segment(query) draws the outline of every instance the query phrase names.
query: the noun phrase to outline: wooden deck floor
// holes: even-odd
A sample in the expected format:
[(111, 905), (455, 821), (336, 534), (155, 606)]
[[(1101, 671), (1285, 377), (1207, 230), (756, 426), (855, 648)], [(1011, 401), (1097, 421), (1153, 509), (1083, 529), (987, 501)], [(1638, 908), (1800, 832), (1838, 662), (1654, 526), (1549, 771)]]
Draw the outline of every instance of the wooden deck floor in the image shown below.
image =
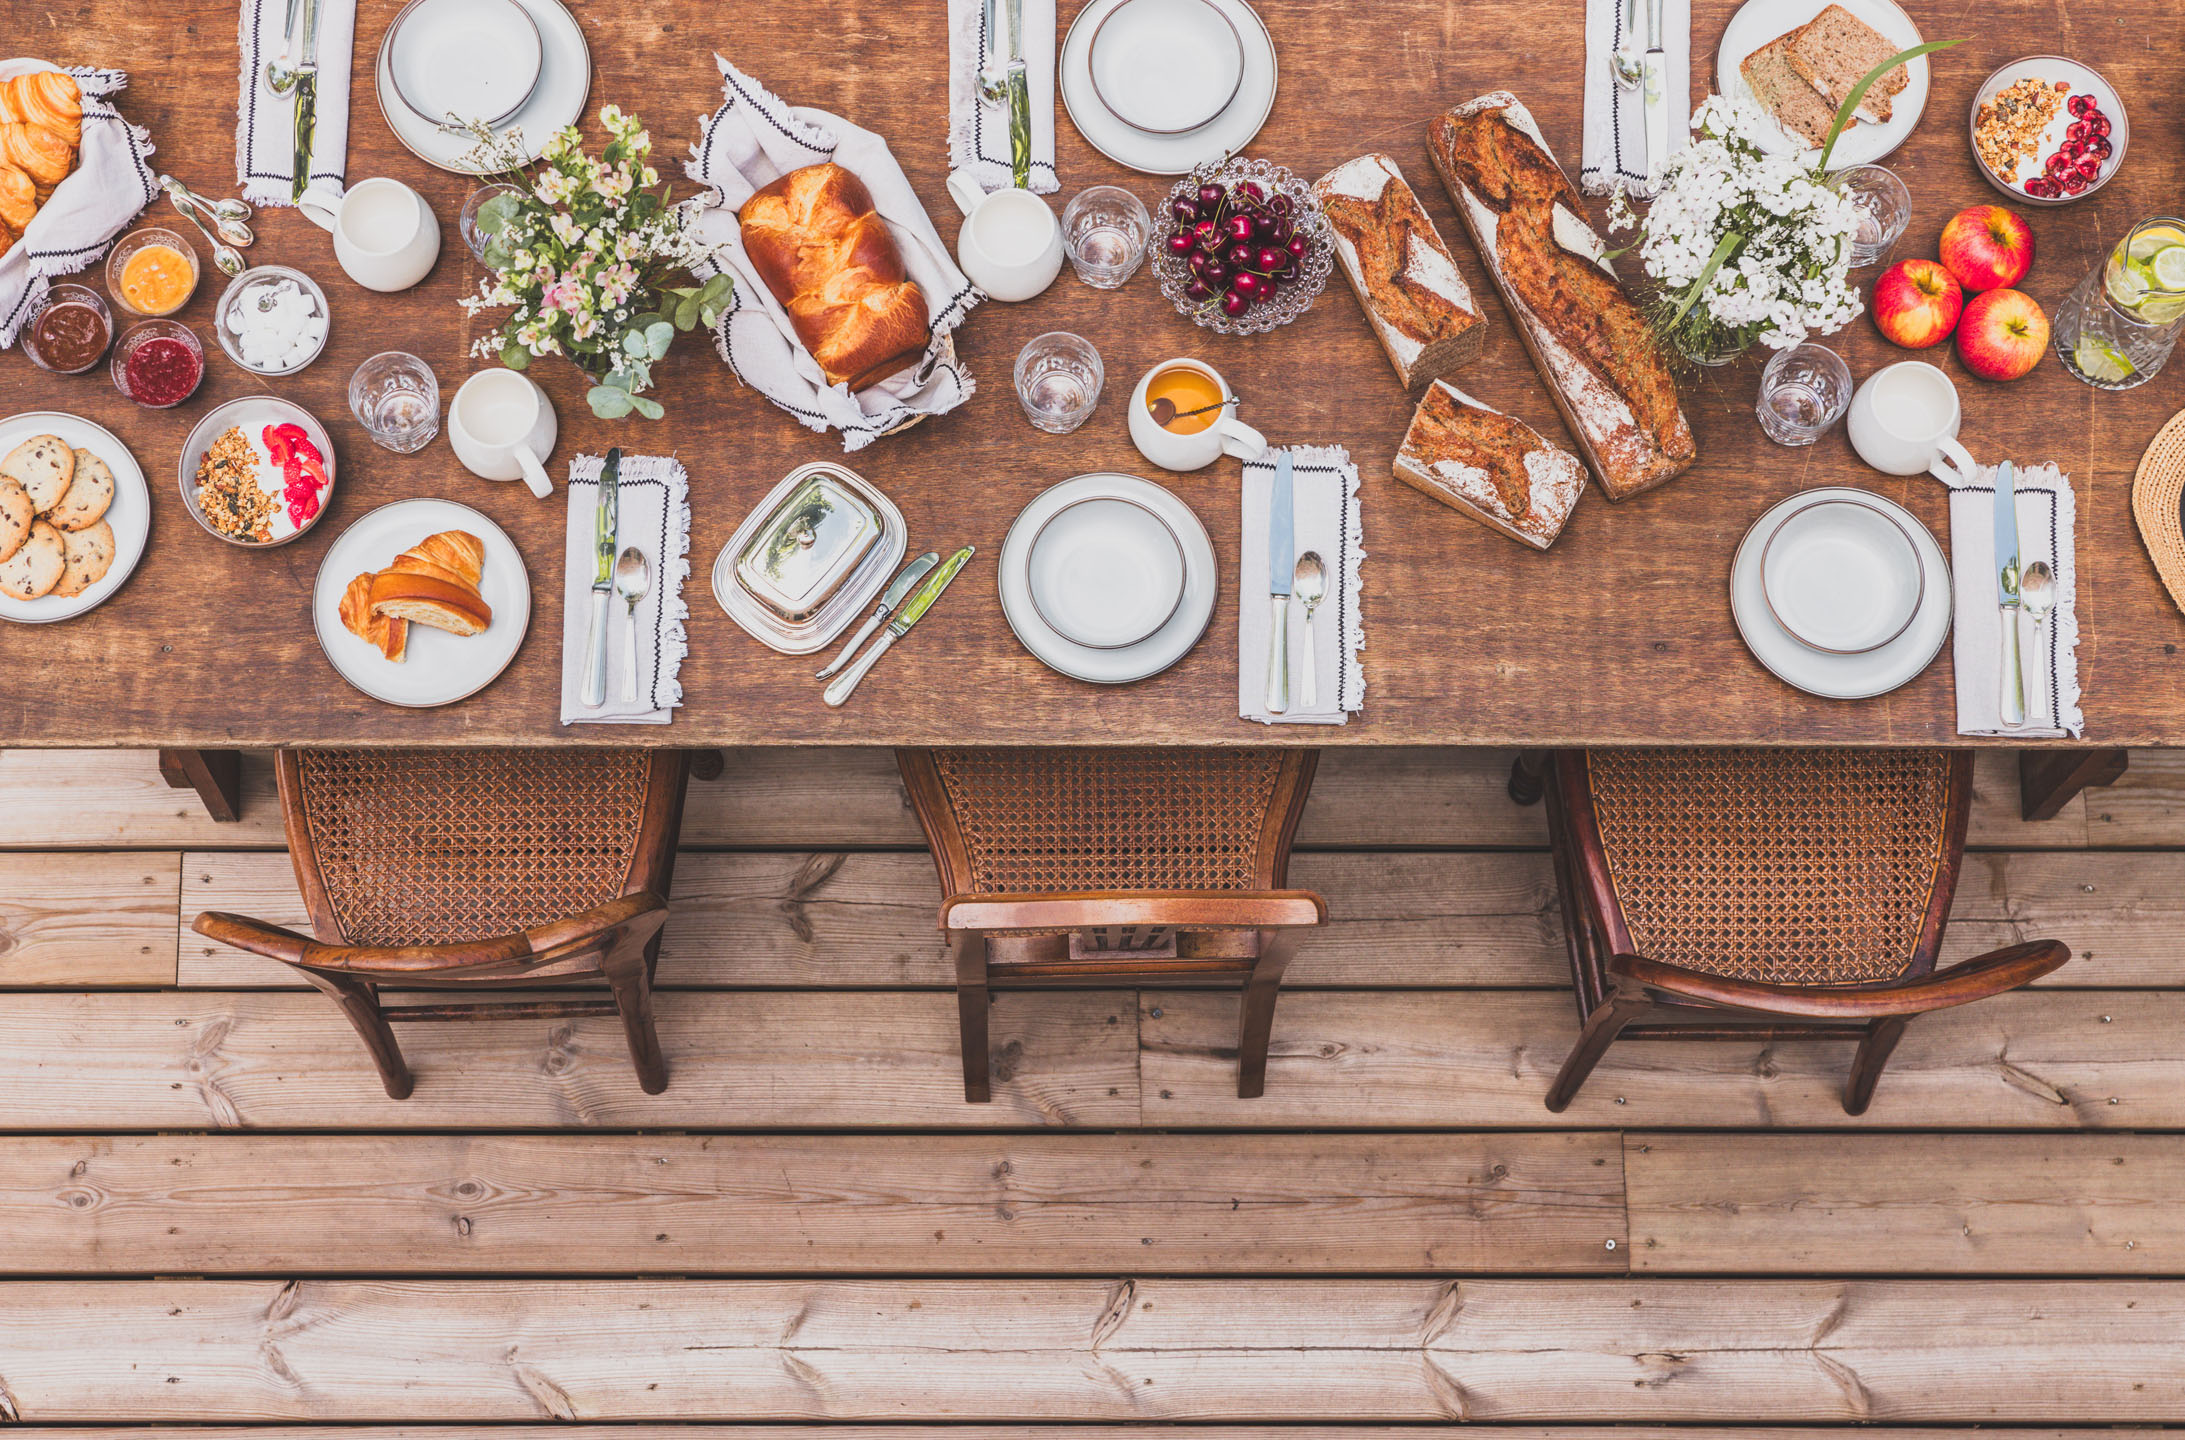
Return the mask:
[(996, 1006), (996, 1102), (963, 1104), (932, 874), (886, 755), (734, 754), (721, 781), (693, 785), (658, 1006), (672, 1088), (642, 1095), (611, 1019), (406, 1029), (418, 1091), (391, 1103), (334, 1008), (275, 965), (208, 946), (184, 922), (209, 907), (302, 924), (265, 767), (252, 764), (244, 822), (215, 827), (140, 754), (0, 753), (0, 1415), (25, 1435), (90, 1440), (187, 1424), (261, 1427), (192, 1435), (533, 1439), (595, 1421), (600, 1436), (828, 1440), (1395, 1439), (1460, 1420), (1503, 1440), (1816, 1440), (1853, 1421), (1900, 1440), (2003, 1424), (2043, 1440), (2185, 1423), (2185, 761), (2153, 754), (2046, 826), (2017, 822), (2009, 766), (1986, 756), (1952, 954), (2053, 934), (2076, 960), (2039, 988), (1916, 1023), (1865, 1118), (1838, 1107), (1848, 1046), (1629, 1045), (1615, 1049), (1567, 1115), (1540, 1100), (1575, 1033), (1540, 816), (1503, 798), (1504, 754), (1421, 751), (1330, 754), (1305, 822), (1294, 878), (1327, 894), (1338, 920), (1295, 963), (1277, 1014), (1266, 1098), (1233, 1098), (1233, 994), (1161, 990), (1005, 995)]

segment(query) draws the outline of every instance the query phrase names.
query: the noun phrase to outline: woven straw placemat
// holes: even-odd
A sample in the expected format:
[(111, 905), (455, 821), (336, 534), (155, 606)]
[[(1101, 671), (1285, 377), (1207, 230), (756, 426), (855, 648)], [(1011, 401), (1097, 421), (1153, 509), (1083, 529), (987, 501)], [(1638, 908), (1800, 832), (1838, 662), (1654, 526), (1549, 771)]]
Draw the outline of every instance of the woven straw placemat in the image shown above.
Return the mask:
[(2179, 608), (2185, 611), (2185, 517), (2181, 517), (2181, 497), (2185, 497), (2185, 411), (2170, 418), (2148, 447), (2137, 469), (2132, 491), (2133, 512), (2141, 538), (2159, 574)]

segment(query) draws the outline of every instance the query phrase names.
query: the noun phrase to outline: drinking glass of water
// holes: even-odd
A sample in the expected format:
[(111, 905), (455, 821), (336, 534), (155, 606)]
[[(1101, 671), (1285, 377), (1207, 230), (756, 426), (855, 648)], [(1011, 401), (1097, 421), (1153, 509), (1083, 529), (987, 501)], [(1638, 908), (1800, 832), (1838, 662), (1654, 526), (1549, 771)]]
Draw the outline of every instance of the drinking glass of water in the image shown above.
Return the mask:
[(349, 401), (354, 417), (379, 446), (406, 455), (422, 449), (439, 431), (439, 393), (436, 378), (430, 366), (416, 356), (402, 352), (383, 352), (358, 365), (349, 385)]
[(1068, 434), (1081, 426), (1092, 414), (1102, 388), (1105, 373), (1097, 350), (1085, 339), (1068, 332), (1049, 332), (1029, 341), (1020, 353), (1014, 369), (1015, 391), (1032, 426), (1051, 434)]
[(1072, 198), (1062, 216), (1063, 245), (1080, 280), (1093, 288), (1112, 289), (1120, 287), (1142, 263), (1152, 231), (1148, 212), (1135, 194), (1119, 186), (1103, 185), (1085, 189)]
[(1885, 255), (1906, 229), (1911, 214), (1909, 192), (1899, 177), (1883, 166), (1868, 164), (1846, 168), (1833, 178), (1860, 214), (1852, 242), (1852, 263), (1855, 269), (1873, 264)]
[(1762, 430), (1775, 442), (1789, 446), (1812, 445), (1847, 412), (1853, 393), (1852, 376), (1846, 363), (1832, 350), (1816, 344), (1805, 344), (1777, 353), (1764, 370), (1756, 410)]

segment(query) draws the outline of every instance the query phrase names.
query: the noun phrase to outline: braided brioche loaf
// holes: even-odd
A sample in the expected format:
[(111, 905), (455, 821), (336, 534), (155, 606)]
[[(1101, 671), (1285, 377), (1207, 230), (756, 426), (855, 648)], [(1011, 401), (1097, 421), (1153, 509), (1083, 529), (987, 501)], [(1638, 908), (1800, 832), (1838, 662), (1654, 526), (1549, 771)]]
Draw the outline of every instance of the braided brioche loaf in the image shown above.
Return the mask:
[(917, 285), (907, 278), (899, 250), (863, 183), (850, 171), (830, 163), (793, 170), (754, 193), (738, 212), (746, 254), (770, 291), (787, 312), (795, 332), (830, 382), (861, 390), (918, 360), (929, 339), (928, 303)]

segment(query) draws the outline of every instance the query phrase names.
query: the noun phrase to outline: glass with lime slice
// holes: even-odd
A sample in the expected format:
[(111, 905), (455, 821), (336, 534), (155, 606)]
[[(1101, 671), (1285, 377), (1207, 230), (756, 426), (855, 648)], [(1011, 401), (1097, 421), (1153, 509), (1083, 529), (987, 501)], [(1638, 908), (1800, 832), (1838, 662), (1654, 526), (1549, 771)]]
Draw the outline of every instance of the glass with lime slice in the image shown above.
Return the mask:
[(2185, 221), (2158, 216), (2138, 224), (2113, 249), (2101, 267), (2089, 274), (2060, 308), (2053, 325), (2055, 349), (2067, 369), (2089, 384), (2108, 389), (2127, 389), (2149, 380), (2166, 362), (2185, 321)]

